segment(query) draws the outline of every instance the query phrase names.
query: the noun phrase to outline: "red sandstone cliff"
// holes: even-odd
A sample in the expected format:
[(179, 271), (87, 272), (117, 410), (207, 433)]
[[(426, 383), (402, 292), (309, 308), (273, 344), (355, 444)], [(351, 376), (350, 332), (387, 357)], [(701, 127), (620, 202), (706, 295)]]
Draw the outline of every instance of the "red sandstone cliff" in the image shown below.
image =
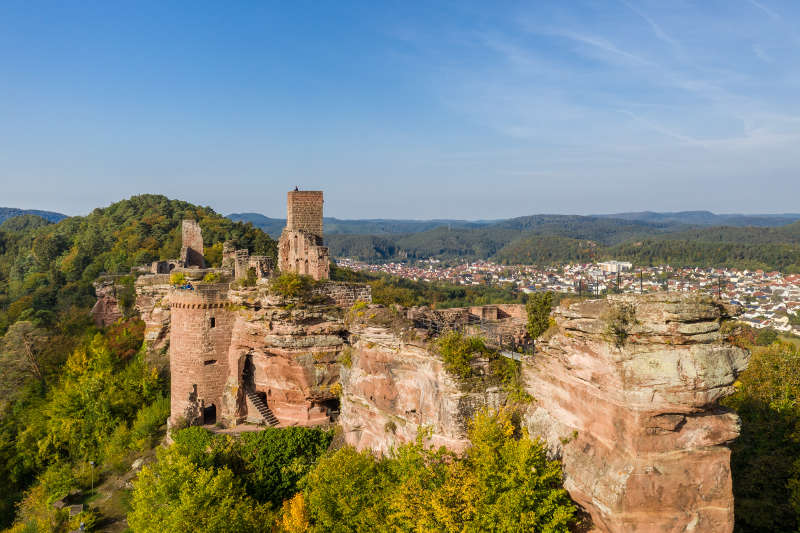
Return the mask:
[(481, 392), (465, 392), (459, 385), (458, 381), (444, 370), (441, 359), (431, 351), (430, 345), (407, 330), (404, 334), (387, 327), (360, 324), (352, 329), (352, 349), (342, 369), (342, 395), (340, 423), (347, 443), (359, 448), (385, 452), (397, 444), (413, 441), (421, 427), (431, 430), (431, 444), (461, 451), (468, 443), (466, 435), (467, 424), (476, 411), (484, 407), (499, 407), (507, 396), (497, 386)]
[(563, 462), (566, 488), (574, 499), (590, 512), (600, 532), (730, 532), (733, 528), (733, 503), (728, 443), (739, 435), (739, 417), (718, 407), (718, 399), (730, 394), (737, 375), (745, 368), (750, 355), (743, 350), (723, 343), (718, 330), (726, 309), (709, 299), (688, 295), (654, 294), (642, 296), (613, 296), (605, 300), (576, 303), (556, 311), (557, 330), (548, 341), (541, 343), (535, 356), (526, 360), (524, 371), (528, 391), (537, 399), (526, 420), (532, 435), (541, 435)]
[[(226, 418), (260, 421), (260, 416), (246, 397), (244, 389), (248, 386), (255, 392), (263, 395), (269, 407), (282, 425), (316, 425), (329, 423), (338, 410), (337, 386), (339, 379), (338, 358), (346, 343), (346, 333), (340, 308), (329, 305), (305, 306), (294, 307), (285, 300), (258, 289), (231, 291), (230, 299), (237, 309), (227, 356), (229, 370), (223, 407)], [(252, 383), (243, 383), (242, 375), (252, 376)], [(251, 374), (245, 371), (246, 365), (251, 365)]]

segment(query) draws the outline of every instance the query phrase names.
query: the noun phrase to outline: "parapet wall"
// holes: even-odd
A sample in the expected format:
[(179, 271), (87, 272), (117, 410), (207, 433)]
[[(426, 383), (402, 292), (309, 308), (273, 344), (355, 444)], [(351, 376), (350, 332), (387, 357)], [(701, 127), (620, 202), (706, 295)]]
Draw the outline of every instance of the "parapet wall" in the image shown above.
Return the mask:
[(372, 303), (371, 285), (361, 283), (333, 282), (329, 281), (315, 287), (313, 294), (330, 298), (337, 306), (344, 308), (352, 307), (355, 303), (361, 301), (367, 303)]

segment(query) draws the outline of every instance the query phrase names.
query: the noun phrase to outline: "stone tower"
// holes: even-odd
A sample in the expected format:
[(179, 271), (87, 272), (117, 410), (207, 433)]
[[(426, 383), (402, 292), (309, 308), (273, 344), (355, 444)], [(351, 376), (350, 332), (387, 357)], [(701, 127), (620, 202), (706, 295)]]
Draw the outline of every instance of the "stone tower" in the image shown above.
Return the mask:
[(205, 268), (204, 253), (202, 233), (199, 223), (193, 220), (182, 220), (182, 246), (180, 258), (184, 267), (194, 267)]
[(279, 242), (279, 269), (283, 272), (294, 272), (300, 274), (312, 276), (315, 280), (329, 279), (329, 265), (330, 261), (328, 248), (323, 246), (323, 191), (302, 191), (296, 190), (288, 192), (287, 199), (287, 224), (282, 233)]
[(223, 391), (228, 374), (228, 351), (234, 319), (234, 314), (226, 304), (227, 291), (219, 286), (206, 287), (198, 285), (194, 290), (173, 289), (169, 297), (171, 312), (170, 343), (169, 347), (171, 382), (171, 413), (170, 420), (173, 425), (182, 417), (190, 424), (215, 423), (221, 407)]

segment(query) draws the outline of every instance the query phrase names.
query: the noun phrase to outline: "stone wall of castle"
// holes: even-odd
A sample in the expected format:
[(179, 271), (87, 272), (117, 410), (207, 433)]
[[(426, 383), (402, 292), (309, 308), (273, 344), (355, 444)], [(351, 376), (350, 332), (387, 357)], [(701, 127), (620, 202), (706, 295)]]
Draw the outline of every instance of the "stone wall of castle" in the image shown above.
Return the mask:
[(343, 308), (350, 308), (357, 302), (372, 303), (371, 286), (363, 283), (333, 282), (329, 281), (314, 288), (313, 294), (328, 298), (337, 306)]

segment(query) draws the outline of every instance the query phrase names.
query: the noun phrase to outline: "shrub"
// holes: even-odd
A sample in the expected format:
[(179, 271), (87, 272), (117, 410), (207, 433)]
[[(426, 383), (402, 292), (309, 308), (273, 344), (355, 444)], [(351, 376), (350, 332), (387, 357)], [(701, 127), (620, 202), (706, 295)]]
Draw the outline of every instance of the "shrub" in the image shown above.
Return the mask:
[(606, 335), (617, 348), (622, 348), (626, 342), (631, 328), (637, 324), (636, 313), (635, 307), (631, 304), (625, 303), (621, 303), (612, 306), (606, 317)]
[[(561, 484), (562, 474), (559, 462), (548, 460), (542, 444), (529, 438), (525, 430), (516, 431), (507, 411), (486, 411), (476, 416), (469, 428), (470, 447), (461, 455), (446, 450), (429, 448), (424, 432), (415, 442), (398, 447), (387, 456), (376, 458), (369, 451), (359, 452), (347, 446), (323, 458), (302, 482), (305, 507), (304, 512), (296, 512), (309, 522), (311, 531), (485, 531), (505, 532), (526, 531), (566, 533), (575, 521), (576, 508)], [(393, 429), (388, 422), (385, 428), (388, 432)]]
[(339, 358), (339, 363), (346, 368), (351, 368), (352, 364), (352, 348), (348, 346), (348, 347), (344, 348)]
[(203, 282), (208, 283), (216, 283), (220, 281), (221, 277), (219, 273), (213, 272), (208, 272), (203, 278)]
[(491, 352), (486, 346), (482, 338), (477, 337), (465, 336), (456, 331), (449, 331), (439, 338), (437, 342), (437, 348), (443, 360), (445, 369), (449, 372), (463, 379), (469, 378), (473, 376), (472, 362), (476, 355), (480, 355), (489, 356)]
[(133, 276), (125, 276), (117, 282), (119, 286), (117, 293), (119, 307), (122, 309), (123, 315), (127, 317), (131, 315), (134, 310), (136, 295)]
[(772, 344), (778, 340), (778, 335), (773, 329), (765, 328), (760, 330), (755, 340), (755, 344), (759, 346), (768, 346)]
[(301, 275), (291, 272), (287, 272), (280, 275), (273, 279), (270, 285), (271, 291), (285, 298), (299, 299), (304, 300), (309, 298), (314, 285), (314, 280), (309, 276)]
[(170, 274), (170, 284), (174, 286), (181, 286), (186, 284), (186, 275), (182, 272), (174, 272)]
[(154, 438), (158, 433), (159, 428), (165, 424), (170, 412), (170, 399), (165, 396), (161, 396), (149, 405), (143, 407), (138, 411), (137, 416), (131, 428), (131, 437), (139, 448), (147, 448), (152, 447)]
[(249, 496), (238, 482), (232, 471), (226, 467), (218, 468), (198, 466), (173, 448), (159, 450), (158, 459), (154, 464), (145, 466), (139, 474), (134, 486), (128, 520), (132, 530), (145, 533), (160, 533), (166, 531), (205, 531), (209, 532), (234, 531), (270, 532), (275, 519), (268, 505), (258, 503)]

